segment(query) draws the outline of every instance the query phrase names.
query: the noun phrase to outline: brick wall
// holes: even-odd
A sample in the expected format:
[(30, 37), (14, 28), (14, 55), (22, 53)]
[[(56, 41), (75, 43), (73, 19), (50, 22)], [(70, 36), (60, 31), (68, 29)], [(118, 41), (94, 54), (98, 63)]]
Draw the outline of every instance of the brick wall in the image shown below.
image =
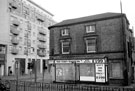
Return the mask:
[[(120, 25), (121, 24), (120, 19), (121, 18), (117, 18), (115, 19), (104, 20), (102, 21), (92, 22), (80, 24), (73, 25), (62, 27), (55, 28), (51, 29), (51, 31), (50, 38), (51, 36), (50, 43), (50, 50), (53, 50), (54, 48), (54, 54), (60, 54), (60, 37), (61, 39), (60, 33), (60, 29), (64, 28), (68, 28), (70, 29), (71, 45), (71, 54), (83, 54), (87, 53), (85, 51), (85, 43), (84, 38), (86, 33), (85, 32), (85, 26), (91, 24), (96, 24), (96, 33), (94, 34), (97, 39), (97, 53), (100, 52), (110, 52), (119, 51), (123, 51), (123, 44), (122, 40), (123, 42), (122, 35), (123, 37)], [(94, 35), (88, 35), (90, 37)]]

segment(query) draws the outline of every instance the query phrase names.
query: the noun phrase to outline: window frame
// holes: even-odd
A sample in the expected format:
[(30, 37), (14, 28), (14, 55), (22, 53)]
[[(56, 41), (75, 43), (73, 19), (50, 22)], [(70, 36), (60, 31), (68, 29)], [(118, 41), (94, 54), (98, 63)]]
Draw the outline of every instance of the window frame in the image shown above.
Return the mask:
[[(88, 38), (85, 40), (86, 46), (86, 52), (89, 53), (93, 53), (97, 52), (97, 38), (93, 37), (95, 38)], [(95, 42), (95, 44), (91, 44), (91, 45), (95, 45), (95, 50), (94, 51), (92, 50), (93, 51), (88, 51), (89, 47), (88, 49), (88, 41), (90, 40), (94, 40)]]
[[(86, 33), (92, 33), (96, 32), (96, 25), (94, 24), (90, 25), (86, 25), (85, 28)], [(94, 27), (94, 31), (91, 30), (93, 30), (92, 27)]]
[(65, 29), (61, 29), (61, 35), (64, 36), (69, 36), (69, 28), (63, 28)]
[[(70, 54), (70, 42), (69, 41), (63, 41), (61, 42), (61, 52), (62, 54)], [(69, 45), (68, 47), (69, 47), (69, 49), (68, 49), (69, 51), (68, 52), (64, 52), (64, 47), (63, 47), (64, 43), (67, 43), (67, 45)], [(66, 47), (67, 47), (67, 46)]]

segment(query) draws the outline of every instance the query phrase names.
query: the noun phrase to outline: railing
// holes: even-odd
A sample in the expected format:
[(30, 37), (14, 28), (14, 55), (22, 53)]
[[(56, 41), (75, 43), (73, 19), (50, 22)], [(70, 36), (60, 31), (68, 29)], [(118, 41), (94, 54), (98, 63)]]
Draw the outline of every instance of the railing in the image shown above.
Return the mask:
[(3, 81), (3, 84), (8, 85), (6, 86), (10, 87), (10, 91), (135, 91), (135, 89), (130, 87), (118, 86), (98, 86), (92, 85), (76, 84), (62, 84), (58, 83), (60, 84), (56, 83), (58, 84), (54, 83), (46, 83), (36, 82), (38, 83), (33, 82), (19, 81), (17, 85), (17, 81), (13, 80), (11, 81)]

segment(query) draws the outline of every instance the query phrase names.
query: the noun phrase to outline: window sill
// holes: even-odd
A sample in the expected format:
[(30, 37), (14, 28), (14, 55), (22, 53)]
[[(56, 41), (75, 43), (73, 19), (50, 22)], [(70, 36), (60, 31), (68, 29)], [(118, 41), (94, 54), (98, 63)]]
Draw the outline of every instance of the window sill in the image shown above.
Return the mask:
[(97, 32), (92, 32), (90, 33), (85, 33), (84, 35), (84, 39), (86, 37), (97, 36), (99, 36), (95, 33)]
[(109, 77), (109, 79), (125, 79), (122, 77)]
[(97, 51), (89, 51), (91, 52), (87, 52), (87, 54), (97, 53), (95, 52)]

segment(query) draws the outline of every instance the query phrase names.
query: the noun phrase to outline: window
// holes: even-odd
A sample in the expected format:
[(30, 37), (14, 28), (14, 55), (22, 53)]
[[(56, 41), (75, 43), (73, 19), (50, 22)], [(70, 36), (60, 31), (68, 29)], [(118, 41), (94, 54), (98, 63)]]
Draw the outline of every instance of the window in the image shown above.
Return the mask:
[(6, 52), (6, 47), (1, 45), (0, 46), (0, 54), (5, 54)]
[(22, 49), (22, 46), (19, 46), (19, 50), (21, 53)]
[(28, 53), (28, 47), (24, 47), (24, 55), (27, 55)]
[(66, 29), (62, 29), (61, 32), (62, 36), (66, 36), (69, 35), (69, 29), (65, 28)]
[(110, 70), (111, 69), (110, 73), (110, 77), (117, 78), (121, 78), (122, 76), (122, 68), (121, 70), (122, 66), (121, 68), (121, 63), (115, 62), (117, 63), (111, 63), (110, 68), (111, 66)]
[(86, 49), (87, 53), (96, 52), (96, 39), (94, 38), (89, 38), (91, 39), (87, 39), (86, 42)]
[(96, 32), (95, 31), (95, 25), (87, 25), (86, 28), (86, 33)]
[(23, 14), (24, 18), (28, 19), (29, 13), (29, 8), (25, 6), (23, 8)]
[(19, 37), (19, 41), (22, 42), (23, 40), (23, 38), (21, 37)]
[(62, 42), (62, 54), (69, 54), (70, 48), (70, 43), (68, 42)]
[(80, 64), (80, 80), (83, 81), (95, 81), (95, 64)]
[(33, 44), (37, 43), (36, 42), (36, 40), (33, 40)]

